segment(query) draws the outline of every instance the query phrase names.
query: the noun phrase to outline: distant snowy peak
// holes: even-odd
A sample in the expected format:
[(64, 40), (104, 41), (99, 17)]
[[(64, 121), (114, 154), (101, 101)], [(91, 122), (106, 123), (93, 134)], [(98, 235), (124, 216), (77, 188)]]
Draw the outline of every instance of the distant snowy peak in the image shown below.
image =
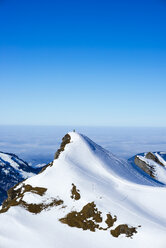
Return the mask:
[(10, 153), (8, 153), (0, 152), (0, 197), (0, 204), (7, 196), (7, 190), (19, 182), (20, 182), (38, 173), (41, 169), (42, 168), (33, 168), (28, 165), (28, 163), (27, 163), (14, 154)]
[(27, 162), (24, 161), (14, 154), (10, 153), (8, 153), (0, 152), (0, 162), (1, 172), (7, 175), (14, 171), (18, 173), (20, 176), (21, 177), (25, 179), (36, 174), (36, 169), (33, 168), (29, 166)]
[(137, 166), (151, 177), (160, 182), (161, 183), (166, 184), (166, 153), (164, 152), (147, 152), (149, 153), (144, 153), (136, 155), (134, 158), (128, 160), (134, 162), (136, 166)]

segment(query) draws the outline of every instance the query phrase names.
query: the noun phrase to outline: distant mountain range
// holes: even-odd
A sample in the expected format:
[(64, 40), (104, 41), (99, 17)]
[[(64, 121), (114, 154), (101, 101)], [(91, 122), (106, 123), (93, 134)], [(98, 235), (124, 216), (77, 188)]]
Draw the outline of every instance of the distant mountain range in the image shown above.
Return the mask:
[[(165, 171), (165, 153), (148, 153), (140, 154), (126, 161), (118, 158), (85, 136), (74, 132), (71, 132), (64, 136), (60, 147), (56, 153), (53, 162), (44, 167), (40, 173), (27, 179), (8, 190), (8, 198), (5, 200), (0, 208), (0, 222), (2, 227), (0, 230), (0, 239), (1, 247), (6, 248), (36, 248), (37, 245), (41, 248), (66, 248), (70, 247), (79, 248), (103, 248), (117, 247), (138, 248), (142, 247), (151, 248), (165, 247), (166, 239), (166, 202)], [(15, 169), (20, 177), (24, 178), (36, 173), (36, 171), (32, 171), (26, 163), (14, 155), (1, 153), (3, 173), (7, 175), (12, 173), (5, 172), (4, 161), (7, 163), (9, 172), (11, 167)]]
[(7, 190), (9, 189), (18, 183), (28, 178), (29, 177), (33, 176), (38, 173), (41, 169), (42, 168), (34, 168), (28, 165), (28, 163), (24, 161), (14, 154), (10, 153), (8, 153), (0, 152), (0, 205), (4, 199), (7, 198)]

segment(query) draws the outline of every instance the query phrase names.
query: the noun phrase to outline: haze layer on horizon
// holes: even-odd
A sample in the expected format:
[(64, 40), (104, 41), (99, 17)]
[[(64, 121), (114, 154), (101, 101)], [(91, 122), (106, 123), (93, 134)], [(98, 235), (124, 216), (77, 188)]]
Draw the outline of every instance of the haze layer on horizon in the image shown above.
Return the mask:
[(121, 158), (127, 159), (137, 154), (137, 153), (161, 151), (166, 152), (166, 128), (140, 128), (104, 127), (71, 127), (41, 126), (0, 126), (0, 151), (9, 153), (13, 153), (17, 155), (29, 163), (33, 164), (33, 165), (49, 163), (53, 158), (56, 151), (59, 147), (63, 136), (67, 133), (71, 131), (75, 128), (77, 132), (81, 133), (87, 136), (95, 142), (103, 147), (117, 156)]

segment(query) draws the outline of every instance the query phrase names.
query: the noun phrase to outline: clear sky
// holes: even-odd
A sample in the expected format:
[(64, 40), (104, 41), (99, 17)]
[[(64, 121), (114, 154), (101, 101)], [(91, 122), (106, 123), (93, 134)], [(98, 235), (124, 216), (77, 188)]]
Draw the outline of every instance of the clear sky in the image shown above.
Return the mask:
[(166, 126), (166, 14), (166, 0), (99, 0), (58, 0), (14, 0), (0, 0), (0, 103), (1, 109), (0, 124), (51, 125), (91, 125), (124, 126)]

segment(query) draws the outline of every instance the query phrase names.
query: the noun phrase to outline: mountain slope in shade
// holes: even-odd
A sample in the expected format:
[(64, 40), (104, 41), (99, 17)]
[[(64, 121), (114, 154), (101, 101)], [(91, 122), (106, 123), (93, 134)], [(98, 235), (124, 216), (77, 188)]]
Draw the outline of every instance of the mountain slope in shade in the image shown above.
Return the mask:
[(125, 161), (119, 159), (93, 142), (88, 138), (75, 132), (71, 132), (64, 137), (60, 148), (55, 155), (54, 161), (47, 166), (40, 174), (36, 175), (17, 185), (8, 191), (8, 199), (4, 202), (0, 211), (0, 221), (3, 228), (0, 229), (0, 241), (3, 248), (23, 248), (47, 247), (51, 248), (84, 247), (90, 248), (133, 247), (159, 248), (164, 246), (166, 242), (166, 197), (166, 188), (159, 182), (140, 170)]
[(15, 154), (0, 152), (0, 189), (1, 187), (0, 194), (0, 205), (7, 196), (7, 190), (12, 187), (19, 182), (23, 181), (23, 180), (29, 178), (27, 177), (33, 176), (39, 172), (40, 170), (40, 168), (35, 169), (31, 167), (24, 161), (16, 156)]
[(7, 197), (7, 191), (6, 191), (1, 188), (0, 189), (0, 205)]

